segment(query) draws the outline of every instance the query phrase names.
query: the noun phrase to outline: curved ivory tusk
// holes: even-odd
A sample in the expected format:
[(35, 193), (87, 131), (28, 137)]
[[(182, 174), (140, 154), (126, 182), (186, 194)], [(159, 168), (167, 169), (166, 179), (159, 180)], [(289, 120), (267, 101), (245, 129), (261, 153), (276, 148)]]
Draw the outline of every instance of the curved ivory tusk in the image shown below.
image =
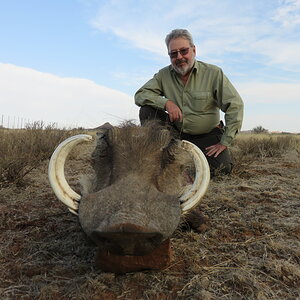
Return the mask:
[(71, 150), (77, 145), (83, 142), (87, 142), (92, 140), (94, 138), (90, 135), (84, 134), (73, 136), (60, 143), (52, 155), (49, 163), (48, 174), (50, 184), (54, 192), (58, 199), (68, 206), (70, 211), (75, 214), (77, 214), (78, 206), (78, 202), (81, 198), (81, 195), (78, 194), (70, 187), (65, 178), (64, 171), (64, 167), (66, 159)]
[(179, 198), (182, 203), (181, 208), (184, 214), (196, 206), (204, 195), (208, 187), (210, 179), (210, 169), (206, 158), (202, 151), (198, 147), (192, 143), (186, 140), (182, 140), (182, 148), (188, 151), (192, 155), (196, 170), (196, 174), (194, 182), (191, 188)]

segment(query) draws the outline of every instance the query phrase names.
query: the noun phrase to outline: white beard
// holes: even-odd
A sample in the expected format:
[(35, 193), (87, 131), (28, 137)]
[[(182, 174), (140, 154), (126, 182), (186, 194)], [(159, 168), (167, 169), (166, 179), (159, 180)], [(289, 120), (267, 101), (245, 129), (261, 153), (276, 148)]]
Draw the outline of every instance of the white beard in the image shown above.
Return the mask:
[(189, 73), (193, 66), (194, 62), (193, 60), (192, 62), (185, 59), (184, 62), (186, 62), (186, 64), (182, 66), (178, 66), (176, 63), (172, 64), (175, 71), (182, 76), (184, 76), (188, 73)]

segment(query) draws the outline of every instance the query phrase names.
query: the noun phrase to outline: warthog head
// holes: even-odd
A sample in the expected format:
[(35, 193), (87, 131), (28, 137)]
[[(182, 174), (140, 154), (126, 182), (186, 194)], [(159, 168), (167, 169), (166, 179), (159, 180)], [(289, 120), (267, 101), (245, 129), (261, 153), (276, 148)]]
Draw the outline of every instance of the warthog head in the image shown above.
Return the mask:
[[(79, 215), (79, 220), (84, 231), (98, 246), (102, 250), (108, 251), (115, 255), (126, 255), (141, 256), (146, 255), (155, 249), (171, 236), (178, 226), (182, 215), (196, 206), (206, 191), (209, 181), (209, 168), (205, 156), (197, 147), (186, 141), (181, 141), (174, 138), (169, 130), (154, 122), (142, 127), (128, 124), (122, 127), (114, 127), (104, 130), (97, 134), (96, 146), (92, 154), (92, 166), (94, 170), (94, 175), (88, 177), (83, 186), (82, 195), (79, 195), (70, 188), (64, 176), (64, 166), (67, 155), (76, 144), (93, 140), (91, 135), (79, 135), (69, 138), (58, 146), (52, 156), (49, 166), (49, 177), (51, 185), (57, 197), (69, 207), (70, 211)], [(195, 181), (187, 185), (186, 167), (192, 162), (195, 173)]]

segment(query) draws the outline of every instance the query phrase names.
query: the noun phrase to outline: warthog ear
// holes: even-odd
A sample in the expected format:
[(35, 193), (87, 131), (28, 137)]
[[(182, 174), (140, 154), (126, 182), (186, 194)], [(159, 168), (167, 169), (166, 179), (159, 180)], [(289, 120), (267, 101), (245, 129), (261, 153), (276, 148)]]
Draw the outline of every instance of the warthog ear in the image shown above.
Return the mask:
[(109, 147), (108, 145), (107, 136), (108, 130), (104, 130), (106, 131), (101, 131), (96, 133), (97, 137), (96, 143), (96, 147), (92, 154), (92, 163), (94, 163), (99, 157), (103, 157), (107, 155), (108, 147)]
[(111, 130), (107, 129), (106, 131), (102, 131), (97, 134), (97, 143), (95, 149), (92, 153), (91, 158), (91, 164), (96, 174), (92, 184), (92, 188), (93, 192), (99, 191), (101, 189), (106, 186), (110, 183), (111, 176), (112, 162), (112, 153), (109, 141), (108, 135)]
[(164, 148), (163, 148), (161, 164), (161, 168), (164, 169), (168, 164), (172, 163), (175, 159), (175, 152), (178, 146), (177, 140), (173, 138), (172, 138), (168, 145)]
[(155, 182), (157, 189), (161, 192), (179, 197), (183, 193), (188, 183), (186, 177), (184, 170), (189, 166), (193, 167), (193, 160), (188, 151), (182, 149), (181, 145), (181, 141), (174, 139), (169, 139), (169, 143), (166, 147), (162, 149), (160, 164), (160, 168), (158, 173), (155, 177)]

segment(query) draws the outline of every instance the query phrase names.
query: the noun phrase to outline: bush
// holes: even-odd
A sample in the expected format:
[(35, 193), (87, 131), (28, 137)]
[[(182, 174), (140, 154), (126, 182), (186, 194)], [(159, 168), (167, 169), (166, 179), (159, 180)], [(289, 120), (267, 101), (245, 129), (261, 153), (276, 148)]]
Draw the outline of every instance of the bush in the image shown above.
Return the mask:
[(257, 134), (264, 133), (268, 133), (268, 130), (262, 127), (262, 126), (258, 126), (252, 129), (253, 134), (254, 133)]
[(54, 150), (61, 141), (74, 134), (74, 131), (62, 130), (56, 128), (52, 125), (45, 126), (42, 122), (35, 122), (26, 126), (26, 129), (0, 129), (0, 138), (1, 142), (0, 147), (0, 186), (4, 186), (10, 183), (21, 183), (25, 175), (27, 174), (37, 167), (44, 160), (49, 159)]

